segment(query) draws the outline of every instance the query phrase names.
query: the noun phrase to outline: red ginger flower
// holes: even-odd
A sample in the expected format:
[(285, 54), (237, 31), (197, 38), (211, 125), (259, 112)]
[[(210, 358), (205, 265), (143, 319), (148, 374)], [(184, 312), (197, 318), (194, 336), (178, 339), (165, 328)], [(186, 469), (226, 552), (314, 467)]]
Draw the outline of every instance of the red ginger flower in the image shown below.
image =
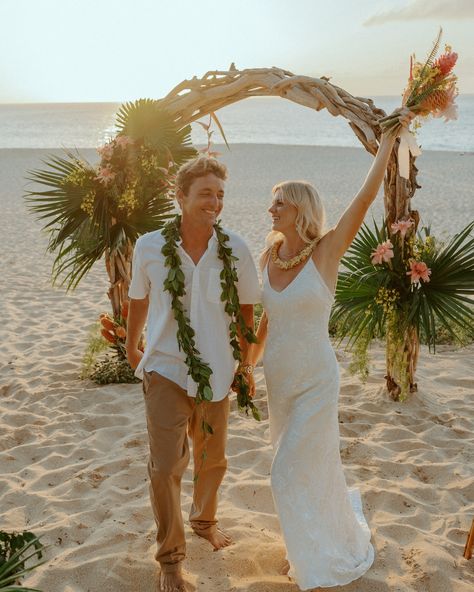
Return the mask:
[(458, 56), (457, 52), (448, 52), (443, 54), (435, 61), (434, 66), (438, 68), (441, 74), (444, 76), (450, 73), (456, 63)]

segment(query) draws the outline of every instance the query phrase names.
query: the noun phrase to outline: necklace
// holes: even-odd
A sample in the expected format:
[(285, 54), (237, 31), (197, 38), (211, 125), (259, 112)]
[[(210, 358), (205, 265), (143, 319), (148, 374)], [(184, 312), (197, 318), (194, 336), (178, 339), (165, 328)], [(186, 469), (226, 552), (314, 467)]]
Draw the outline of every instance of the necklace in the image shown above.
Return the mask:
[(311, 254), (319, 239), (313, 239), (309, 244), (293, 257), (290, 259), (285, 261), (281, 259), (278, 254), (279, 249), (283, 241), (278, 241), (273, 244), (271, 251), (271, 258), (274, 264), (278, 267), (283, 270), (287, 270), (291, 269), (295, 267), (307, 259)]
[[(186, 362), (191, 376), (197, 385), (196, 402), (211, 401), (214, 396), (210, 384), (211, 368), (200, 356), (195, 344), (194, 331), (187, 313), (184, 308), (182, 301), (185, 291), (184, 283), (185, 277), (181, 267), (181, 259), (177, 250), (178, 243), (181, 239), (180, 234), (181, 216), (178, 215), (164, 226), (162, 233), (166, 241), (161, 251), (165, 257), (165, 266), (169, 269), (167, 277), (164, 282), (164, 290), (169, 292), (171, 296), (171, 307), (178, 326), (177, 337), (179, 348), (183, 350), (186, 355)], [(225, 312), (230, 316), (229, 336), (234, 358), (237, 362), (242, 362), (242, 354), (238, 338), (240, 333), (249, 343), (256, 343), (256, 337), (254, 333), (246, 324), (241, 311), (236, 283), (238, 279), (237, 271), (234, 262), (238, 259), (232, 253), (232, 248), (228, 245), (229, 237), (223, 230), (219, 221), (213, 226), (216, 233), (218, 245), (218, 256), (224, 265), (221, 274), (221, 301), (225, 303)], [(250, 411), (256, 419), (260, 419), (258, 410), (249, 395), (249, 388), (242, 376), (237, 375), (236, 380), (238, 385), (237, 400), (239, 408)], [(212, 427), (205, 423), (202, 430), (212, 433)]]

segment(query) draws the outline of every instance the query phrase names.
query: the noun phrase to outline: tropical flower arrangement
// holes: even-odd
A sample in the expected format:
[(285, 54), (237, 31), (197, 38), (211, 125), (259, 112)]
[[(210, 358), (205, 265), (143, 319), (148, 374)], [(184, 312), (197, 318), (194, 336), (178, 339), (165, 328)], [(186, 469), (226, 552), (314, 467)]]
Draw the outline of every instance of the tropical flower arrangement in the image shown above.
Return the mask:
[[(51, 156), (46, 160), (47, 168), (30, 172), (28, 179), (47, 188), (42, 191), (35, 189), (26, 195), (30, 209), (46, 222), (44, 228), (50, 235), (48, 250), (56, 254), (53, 269), (53, 280), (66, 285), (69, 290), (75, 288), (96, 262), (104, 257), (109, 283), (108, 295), (111, 302), (112, 313), (109, 319), (116, 329), (104, 327), (108, 320), (101, 319), (102, 336), (99, 343), (94, 332), (86, 354), (85, 366), (91, 370), (91, 377), (101, 383), (108, 381), (136, 381), (125, 359), (123, 344), (126, 328), (122, 305), (126, 302), (130, 280), (133, 246), (140, 235), (160, 228), (172, 214), (174, 207), (172, 192), (175, 172), (180, 165), (197, 154), (191, 143), (190, 125), (180, 126), (161, 106), (160, 101), (143, 99), (122, 106), (117, 115), (117, 136), (98, 149), (99, 162), (93, 165), (76, 153), (66, 152), (65, 157)], [(104, 367), (92, 369), (92, 358), (101, 351), (101, 343), (111, 345), (114, 355), (103, 360)]]
[(393, 397), (403, 399), (416, 389), (415, 375), (420, 338), (435, 352), (437, 342), (438, 328), (443, 327), (457, 343), (464, 345), (474, 336), (474, 251), (473, 221), (446, 243), (440, 242), (431, 235), (429, 229), (424, 227), (422, 232), (415, 232), (415, 222), (409, 218), (378, 227), (375, 221), (373, 230), (364, 224), (341, 263), (345, 269), (340, 273), (336, 291), (336, 298), (331, 321), (336, 324), (340, 339), (348, 338), (348, 348), (356, 351), (354, 367), (365, 377), (368, 373), (368, 349), (371, 339), (385, 337), (387, 344), (387, 380)]
[[(417, 61), (414, 54), (410, 56), (410, 65), (408, 83), (403, 93), (402, 105), (418, 115), (413, 125), (415, 130), (421, 126), (420, 119), (432, 116), (436, 118), (444, 117), (445, 121), (457, 119), (457, 106), (454, 101), (458, 94), (457, 77), (453, 71), (459, 55), (447, 44), (443, 53), (436, 58), (442, 34), (441, 28), (432, 49), (424, 63)], [(421, 153), (412, 134), (404, 128), (401, 132), (398, 156), (400, 175), (405, 178), (409, 179), (409, 152), (418, 157)], [(383, 131), (391, 130), (398, 133), (401, 127), (396, 116), (392, 114), (379, 120), (380, 125)]]
[[(444, 53), (436, 58), (442, 34), (441, 28), (432, 49), (424, 63), (417, 61), (414, 54), (410, 56), (410, 66), (408, 84), (403, 94), (402, 104), (421, 117), (444, 117), (446, 121), (452, 119), (457, 119), (457, 106), (454, 101), (458, 93), (457, 84), (457, 76), (452, 72), (458, 58), (458, 54), (452, 51), (451, 46), (445, 45)], [(391, 115), (379, 121), (384, 129), (389, 129), (396, 125), (400, 125), (396, 116)]]
[[(396, 220), (390, 212), (380, 228), (374, 223), (374, 229), (363, 226), (342, 262), (345, 269), (339, 276), (334, 307), (331, 320), (340, 338), (348, 338), (347, 347), (355, 351), (352, 367), (364, 377), (368, 374), (368, 347), (373, 338), (386, 337), (386, 380), (388, 392), (395, 400), (402, 399), (417, 389), (415, 377), (420, 341), (426, 343), (434, 352), (441, 327), (456, 341), (465, 344), (474, 334), (473, 310), (474, 278), (474, 239), (472, 235), (474, 223), (470, 224), (445, 244), (435, 239), (425, 227), (418, 233), (418, 212), (412, 212), (407, 202)], [(424, 64), (411, 55), (409, 80), (403, 95), (402, 105), (416, 113), (415, 128), (420, 126), (419, 118), (444, 116), (446, 120), (456, 118), (457, 78), (453, 71), (458, 55), (449, 47), (437, 58), (442, 31), (441, 29)], [(393, 114), (378, 120), (383, 131), (400, 133), (398, 153), (398, 171), (401, 178), (410, 179), (410, 153), (416, 158), (421, 152), (410, 130), (399, 128), (398, 118)]]

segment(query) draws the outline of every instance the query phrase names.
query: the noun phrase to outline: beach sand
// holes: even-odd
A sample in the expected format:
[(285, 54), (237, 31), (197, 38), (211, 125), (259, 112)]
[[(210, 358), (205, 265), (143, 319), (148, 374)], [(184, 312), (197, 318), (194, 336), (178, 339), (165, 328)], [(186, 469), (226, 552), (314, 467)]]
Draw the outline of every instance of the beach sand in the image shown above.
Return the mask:
[[(157, 568), (153, 559), (155, 528), (149, 502), (146, 466), (148, 452), (141, 384), (100, 386), (78, 378), (89, 329), (101, 311), (109, 311), (106, 276), (100, 262), (73, 293), (50, 285), (51, 256), (45, 254), (47, 239), (22, 200), (24, 170), (39, 167), (47, 151), (0, 150), (1, 253), (0, 406), (0, 530), (32, 530), (47, 545), (47, 561), (24, 582), (47, 592), (153, 592)], [(347, 371), (351, 356), (338, 347), (342, 376), (340, 400), (341, 453), (348, 485), (360, 488), (376, 554), (375, 564), (360, 580), (336, 589), (351, 592), (468, 592), (474, 585), (473, 562), (461, 557), (474, 512), (473, 445), (474, 345), (461, 349), (442, 345), (435, 356), (422, 347), (417, 378), (420, 391), (404, 403), (393, 403), (384, 391), (384, 344), (373, 344), (371, 375), (365, 384)], [(217, 554), (186, 527), (188, 579), (198, 590), (208, 592), (297, 592), (297, 586), (279, 573), (285, 554), (269, 486), (271, 458), (264, 378), (259, 367), (257, 402), (265, 419), (260, 423), (238, 414), (233, 401), (228, 444), (229, 467), (221, 491), (219, 519), (236, 543)], [(221, 156), (230, 167), (224, 222), (246, 238), (257, 256), (269, 226), (265, 210), (273, 183), (286, 178), (305, 178), (315, 183), (326, 201), (329, 222), (334, 223), (366, 174), (371, 157), (360, 149), (239, 145)], [(418, 160), (423, 188), (416, 193), (416, 206), (438, 234), (455, 232), (472, 218), (473, 154), (427, 152)], [(183, 510), (186, 516), (191, 505), (192, 475), (188, 469), (183, 482)], [(379, 202), (374, 215), (381, 217), (382, 209)], [(94, 151), (81, 151), (92, 160)]]

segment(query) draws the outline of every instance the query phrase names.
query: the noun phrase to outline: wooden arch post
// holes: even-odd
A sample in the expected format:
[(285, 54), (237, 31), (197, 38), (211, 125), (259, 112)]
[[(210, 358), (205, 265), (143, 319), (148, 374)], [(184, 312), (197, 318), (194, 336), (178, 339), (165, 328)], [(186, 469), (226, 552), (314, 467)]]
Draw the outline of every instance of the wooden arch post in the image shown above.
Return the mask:
[[(250, 97), (277, 96), (316, 110), (327, 109), (331, 115), (344, 117), (365, 149), (373, 155), (376, 154), (381, 133), (378, 120), (387, 114), (381, 109), (376, 107), (371, 99), (355, 97), (344, 90), (332, 84), (325, 77), (317, 78), (295, 75), (288, 71), (275, 67), (238, 70), (232, 65), (228, 71), (209, 71), (201, 78), (194, 77), (179, 84), (159, 102), (173, 117), (178, 124), (186, 125), (215, 112), (223, 107)], [(410, 175), (408, 180), (403, 179), (398, 172), (397, 150), (393, 149), (384, 180), (384, 206), (386, 223), (389, 225), (397, 220), (412, 218), (415, 223), (415, 232), (419, 221), (418, 212), (411, 209), (411, 200), (418, 186), (416, 180), (417, 168), (410, 154)], [(419, 336), (412, 331), (405, 334), (404, 351), (407, 366), (406, 370), (411, 390), (416, 390), (415, 375), (419, 346)], [(400, 387), (393, 374), (393, 361), (387, 357), (387, 369), (386, 380), (387, 388), (392, 398), (397, 399), (400, 393)]]

